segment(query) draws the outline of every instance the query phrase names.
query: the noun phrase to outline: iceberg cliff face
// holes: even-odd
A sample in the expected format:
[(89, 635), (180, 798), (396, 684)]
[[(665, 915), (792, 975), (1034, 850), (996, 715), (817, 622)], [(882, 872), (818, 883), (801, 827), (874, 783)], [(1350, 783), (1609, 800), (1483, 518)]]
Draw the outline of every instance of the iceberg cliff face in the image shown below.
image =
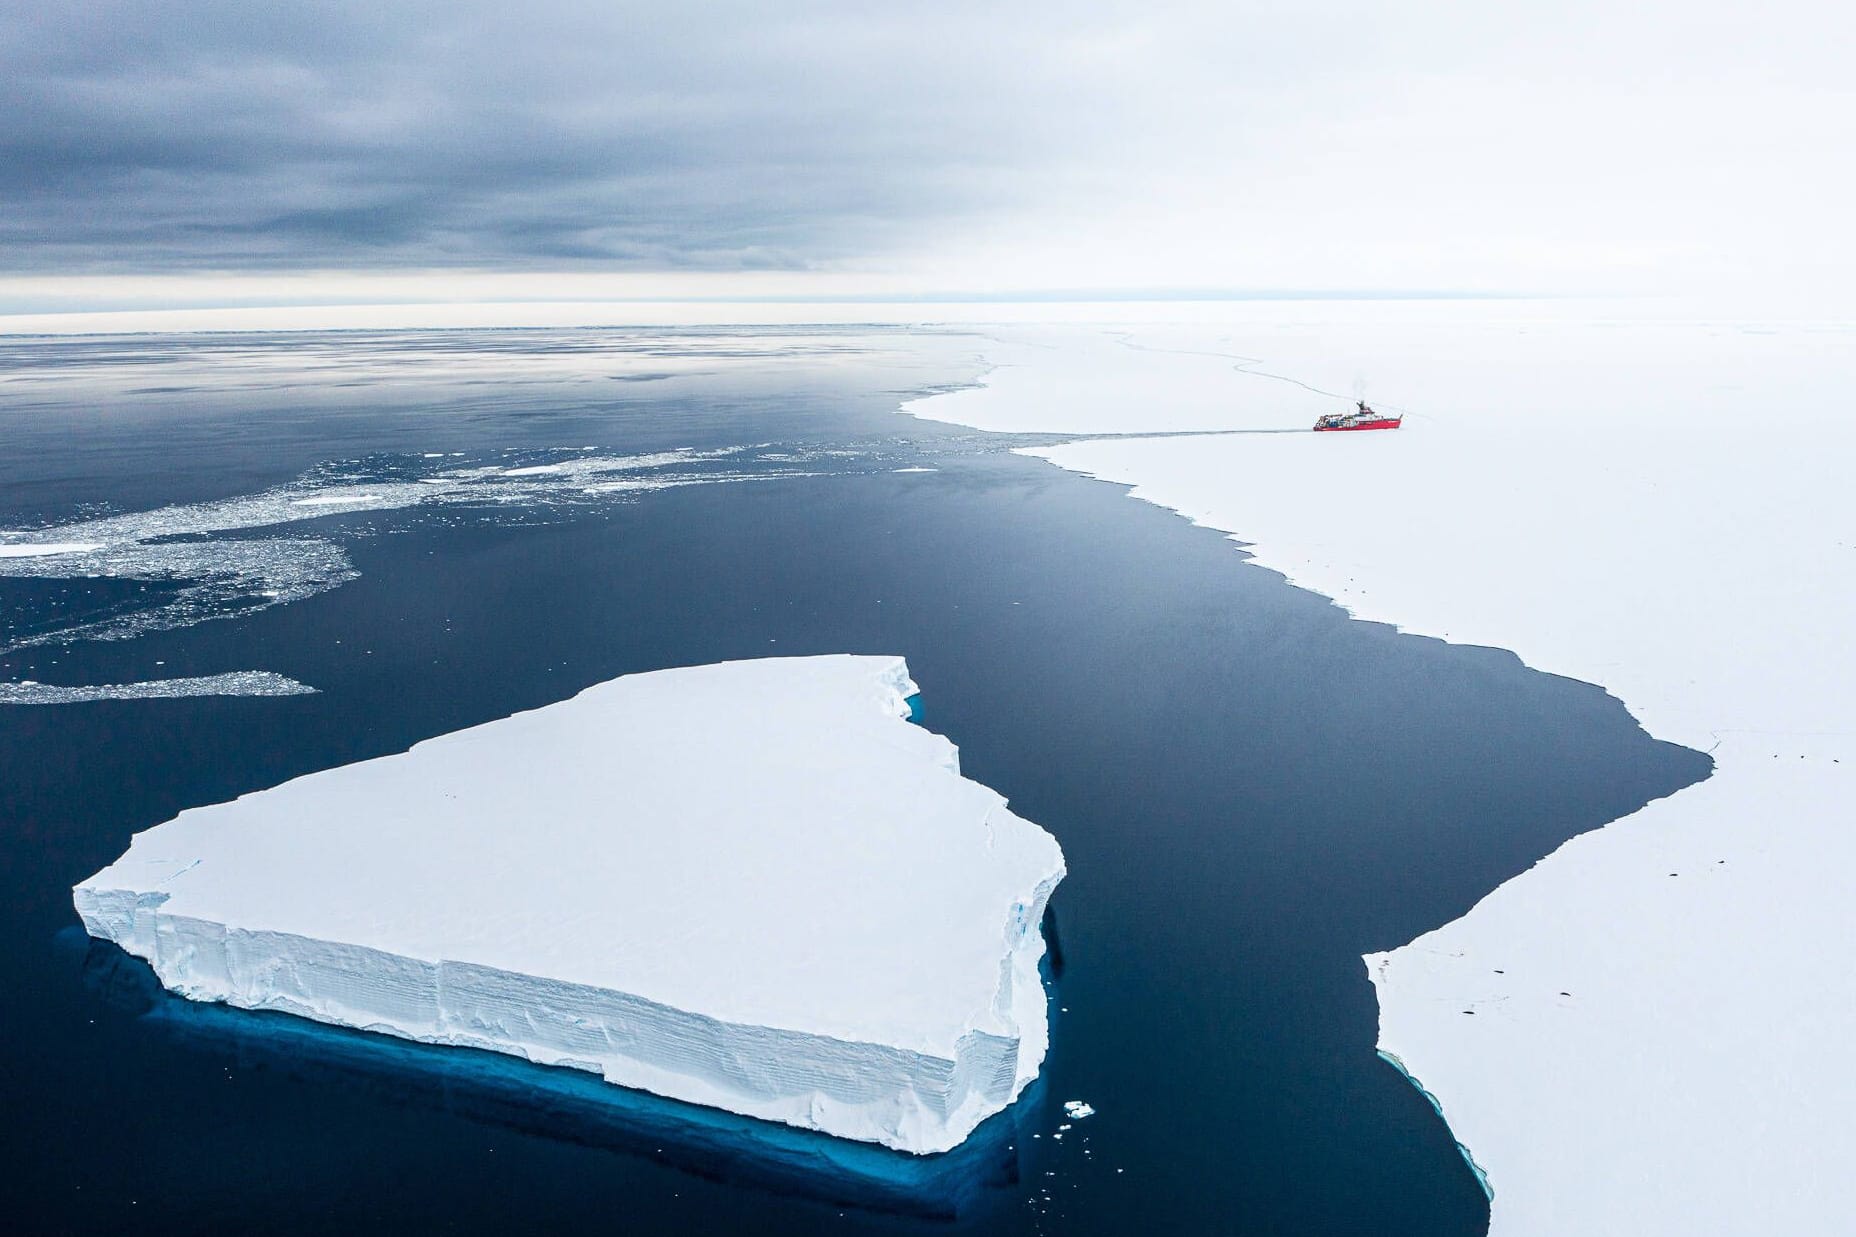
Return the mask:
[(427, 1042), (473, 1046), (595, 1072), (617, 1084), (921, 1154), (948, 1149), (1013, 1099), (1038, 1070), (1048, 1041), (1040, 917), (1065, 868), (1054, 838), (1010, 812), (1001, 796), (959, 775), (954, 745), (905, 721), (915, 689), (902, 658), (833, 656), (740, 662), (627, 676), (541, 709), (433, 739), (407, 752), (312, 775), (226, 803), (192, 810), (136, 837), (125, 856), (74, 889), (86, 930), (148, 961), (166, 987), (189, 998), (278, 1011)]

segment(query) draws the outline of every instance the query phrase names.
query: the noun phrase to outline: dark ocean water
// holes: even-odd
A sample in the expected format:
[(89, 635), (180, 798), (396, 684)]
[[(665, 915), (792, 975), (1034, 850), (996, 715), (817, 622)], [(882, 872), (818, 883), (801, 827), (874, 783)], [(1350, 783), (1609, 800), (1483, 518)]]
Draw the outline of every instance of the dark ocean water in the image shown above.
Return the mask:
[[(314, 685), (317, 695), (0, 707), (0, 1224), (23, 1233), (856, 1232), (1367, 1234), (1446, 1237), (1483, 1231), (1487, 1203), (1429, 1103), (1374, 1054), (1376, 1011), (1360, 953), (1395, 946), (1452, 918), (1564, 840), (1706, 775), (1706, 757), (1649, 739), (1602, 690), (1524, 669), (1510, 654), (1394, 634), (1248, 565), (1225, 538), (972, 434), (895, 416), (897, 397), (972, 376), (962, 341), (869, 333), (593, 332), (0, 343), (0, 529), (235, 499), (310, 478), (360, 488), (460, 469), (693, 449), (700, 457), (634, 472), (678, 484), (593, 496), (572, 485), (172, 536), (174, 544), (291, 541), (264, 572), (302, 572), (307, 540), (335, 546), (358, 574), (287, 604), (241, 594), (241, 576), (194, 595), (175, 574), (0, 579), (0, 646), (0, 682), (108, 683), (256, 668)], [(1053, 1047), (1038, 1085), (957, 1153), (919, 1160), (620, 1092), (579, 1075), (183, 1002), (159, 992), (142, 965), (81, 936), (68, 888), (175, 812), (550, 702), (622, 673), (731, 658), (840, 651), (905, 654), (925, 696), (926, 724), (960, 744), (963, 768), (1059, 837), (1072, 872), (1054, 901)], [(141, 625), (132, 639), (60, 641), (58, 631), (96, 622)], [(1098, 1111), (1064, 1131), (1070, 1098)], [(257, 563), (276, 548), (226, 545)]]

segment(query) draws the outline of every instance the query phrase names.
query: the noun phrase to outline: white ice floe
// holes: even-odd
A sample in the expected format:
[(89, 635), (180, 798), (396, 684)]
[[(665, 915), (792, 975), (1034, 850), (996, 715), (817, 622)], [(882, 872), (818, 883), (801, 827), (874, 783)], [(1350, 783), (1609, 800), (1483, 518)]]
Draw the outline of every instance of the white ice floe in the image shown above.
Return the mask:
[(0, 704), (65, 704), (112, 700), (158, 699), (209, 696), (280, 696), (314, 694), (316, 689), (283, 675), (267, 671), (239, 671), (213, 675), (94, 685), (57, 685), (26, 681), (0, 684)]
[(1079, 1100), (1071, 1100), (1063, 1102), (1063, 1112), (1072, 1120), (1081, 1120), (1094, 1115), (1096, 1110), (1087, 1102)]
[[(1856, 377), (1856, 343), (1847, 327), (1562, 320), (1496, 305), (1465, 321), (1417, 323), (1394, 315), (1350, 327), (1303, 323), (1136, 333), (1136, 345), (1268, 358), (1250, 367), (1347, 395), (1364, 375), (1368, 396), (1411, 411), (1399, 432), (1261, 434), (1075, 443), (1036, 453), (1240, 538), (1259, 562), (1369, 618), (1458, 642), (1511, 648), (1534, 667), (1604, 685), (1654, 734), (1714, 753), (1712, 778), (1566, 845), (1454, 922), (1366, 963), (1381, 1003), (1380, 1047), (1430, 1093), (1491, 1190), (1495, 1234), (1843, 1233), (1856, 1206), (1855, 1070), (1849, 1064), (1856, 981), (1843, 956), (1856, 933), (1856, 644), (1849, 627), (1856, 610), (1856, 426), (1840, 403)], [(1312, 420), (1308, 388), (1189, 362), (1202, 388), (1178, 413), (1148, 386), (1155, 357), (1106, 332), (1075, 332), (1062, 347), (1009, 345), (993, 386), (915, 405), (917, 414), (1007, 429), (1169, 430), (1211, 428), (1207, 408), (1223, 404), (1228, 429), (1300, 428)]]
[(29, 558), (81, 554), (103, 549), (102, 543), (87, 542), (0, 543), (0, 558)]
[(1169, 332), (1102, 329), (1087, 333), (1091, 346), (1077, 348), (1078, 328), (1020, 326), (995, 329), (984, 354), (992, 367), (978, 384), (909, 401), (902, 410), (924, 418), (1010, 433), (1120, 433), (1145, 430), (1194, 431), (1279, 427), (1286, 404), (1331, 410), (1332, 402), (1273, 371), (1261, 355), (1238, 351), (1224, 333), (1212, 328)]
[(987, 788), (959, 776), (954, 745), (904, 720), (914, 688), (902, 658), (833, 656), (728, 663), (621, 677), (562, 702), (184, 814), (137, 836), (124, 856), (74, 890), (86, 929), (149, 961), (164, 984), (186, 997), (303, 1016), (440, 1044), (475, 1046), (598, 1073), (617, 1084), (913, 1152), (946, 1150), (1011, 1101), (1039, 1069), (1047, 1041), (1040, 915), (1065, 866), (1057, 843)]
[(384, 501), (380, 495), (370, 494), (331, 494), (318, 495), (292, 500), (292, 506), (324, 506), (362, 504), (375, 504)]
[[(813, 475), (770, 463), (811, 458), (800, 454), (775, 461), (758, 446), (701, 450), (687, 448), (636, 454), (589, 455), (579, 447), (570, 459), (508, 470), (499, 464), (436, 469), (425, 455), (325, 463), (291, 484), (230, 498), (83, 519), (22, 535), (44, 540), (0, 542), (0, 577), (70, 578), (78, 576), (174, 582), (177, 586), (99, 609), (87, 608), (0, 645), (0, 652), (79, 639), (124, 639), (296, 601), (343, 584), (358, 574), (328, 521), (341, 513), (443, 508), (490, 512), (498, 509), (565, 510), (679, 487)], [(281, 529), (312, 524), (321, 535), (279, 535)]]

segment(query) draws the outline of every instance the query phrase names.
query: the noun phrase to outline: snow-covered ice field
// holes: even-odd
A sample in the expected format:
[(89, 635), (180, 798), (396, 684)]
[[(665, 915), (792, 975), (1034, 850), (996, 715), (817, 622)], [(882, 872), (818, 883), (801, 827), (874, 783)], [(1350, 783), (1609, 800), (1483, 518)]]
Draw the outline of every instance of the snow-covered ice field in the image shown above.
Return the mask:
[(1856, 426), (1845, 403), (1856, 378), (1856, 330), (1838, 323), (1746, 323), (1498, 303), (1486, 306), (1272, 307), (1220, 326), (1000, 329), (985, 354), (997, 366), (982, 386), (916, 401), (909, 412), (993, 430), (1108, 433), (1301, 430), (1360, 388), (1380, 408), (1409, 413), (1399, 433), (1271, 433), (1086, 441), (1033, 452), (1230, 534), (1258, 561), (1364, 618), (1456, 642), (1510, 648), (1534, 668), (1603, 685), (1654, 735), (1712, 753), (1711, 779), (1564, 846), (1454, 922), (1366, 963), (1381, 1004), (1380, 1047), (1432, 1095), (1492, 1194), (1492, 1232), (1503, 1235), (1843, 1233), (1856, 1200), (1848, 1172), (1856, 1081), (1846, 1047), (1856, 1016), (1856, 984), (1842, 958), (1855, 931), (1856, 656), (1848, 630), (1856, 608)]
[(953, 744), (905, 720), (915, 687), (901, 658), (832, 656), (733, 662), (620, 677), (550, 706), (428, 740), (403, 753), (328, 770), (178, 817), (136, 836), (127, 854), (74, 890), (86, 929), (149, 961), (164, 985), (181, 994), (435, 1043), (473, 1046), (598, 1073), (616, 1084), (918, 1153), (946, 1150), (1011, 1101), (1037, 1073), (1048, 1042), (1041, 917), (1065, 864), (1053, 837), (1009, 811), (1000, 795), (960, 776)]

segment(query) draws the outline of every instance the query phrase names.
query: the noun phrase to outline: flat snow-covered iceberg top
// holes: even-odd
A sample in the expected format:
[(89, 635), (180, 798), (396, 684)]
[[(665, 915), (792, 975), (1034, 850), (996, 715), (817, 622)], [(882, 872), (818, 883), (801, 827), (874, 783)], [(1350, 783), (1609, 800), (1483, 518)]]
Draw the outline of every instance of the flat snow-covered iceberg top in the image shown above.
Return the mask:
[(136, 836), (126, 855), (74, 889), (86, 929), (149, 961), (165, 986), (183, 995), (440, 1043), (474, 1046), (598, 1072), (613, 1083), (919, 1153), (946, 1149), (1012, 1100), (1037, 1071), (1047, 1045), (1046, 1000), (1038, 974), (1043, 906), (1066, 869), (1054, 838), (1009, 811), (1002, 796), (960, 776), (953, 744), (905, 721), (914, 687), (901, 657), (830, 656), (747, 661), (626, 676), (588, 689), (571, 700), (429, 740), (405, 752), (300, 778), (228, 803), (194, 809)]

